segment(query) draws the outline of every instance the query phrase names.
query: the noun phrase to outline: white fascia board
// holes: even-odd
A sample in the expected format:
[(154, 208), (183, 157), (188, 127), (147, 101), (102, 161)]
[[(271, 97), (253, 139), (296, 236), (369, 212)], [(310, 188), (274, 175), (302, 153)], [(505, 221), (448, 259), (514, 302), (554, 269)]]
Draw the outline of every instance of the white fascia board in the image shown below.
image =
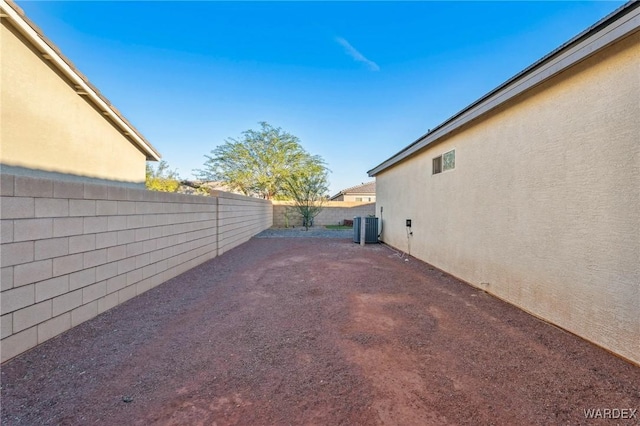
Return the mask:
[(483, 97), (448, 120), (401, 151), (367, 172), (372, 177), (412, 155), (464, 125), (533, 87), (538, 85), (599, 51), (614, 42), (639, 30), (640, 26), (640, 8), (636, 8), (628, 13), (576, 44), (552, 53), (552, 57), (547, 60), (541, 60), (540, 64), (534, 64), (529, 71), (524, 72)]
[(10, 19), (13, 25), (28, 39), (47, 61), (51, 62), (58, 69), (75, 85), (76, 92), (81, 96), (85, 96), (101, 110), (104, 115), (110, 118), (125, 135), (130, 137), (142, 150), (147, 157), (158, 161), (161, 157), (139, 133), (121, 118), (117, 112), (99, 96), (97, 92), (81, 77), (78, 74), (50, 45), (41, 38), (37, 31), (33, 28), (4, 0), (0, 0), (1, 11), (8, 16), (2, 19)]

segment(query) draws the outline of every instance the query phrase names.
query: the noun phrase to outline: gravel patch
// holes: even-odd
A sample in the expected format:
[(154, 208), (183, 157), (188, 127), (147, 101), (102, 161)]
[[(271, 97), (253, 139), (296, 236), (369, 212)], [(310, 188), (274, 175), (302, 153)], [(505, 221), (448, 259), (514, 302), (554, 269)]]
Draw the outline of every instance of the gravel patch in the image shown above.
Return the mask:
[(330, 229), (318, 226), (310, 228), (306, 231), (304, 227), (290, 228), (271, 228), (264, 231), (255, 236), (254, 238), (346, 238), (352, 238), (353, 234), (353, 229), (343, 230)]
[(637, 424), (637, 419), (586, 419), (587, 410), (624, 409), (626, 415), (640, 408), (640, 369), (581, 339), (537, 319), (414, 258), (399, 256), (383, 244), (360, 246), (347, 239), (255, 238), (50, 340), (2, 365), (0, 372), (1, 424), (6, 425), (393, 425), (590, 425)]

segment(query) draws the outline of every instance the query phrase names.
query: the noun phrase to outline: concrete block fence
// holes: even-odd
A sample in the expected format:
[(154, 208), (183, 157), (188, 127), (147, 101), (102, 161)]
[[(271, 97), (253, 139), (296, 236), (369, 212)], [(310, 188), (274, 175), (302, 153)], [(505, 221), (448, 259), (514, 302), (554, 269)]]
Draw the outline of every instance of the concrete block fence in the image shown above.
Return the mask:
[(2, 174), (0, 178), (1, 267), (0, 322), (1, 328), (0, 357), (3, 362), (107, 310), (237, 246), (273, 224), (273, 210), (270, 202), (226, 193), (219, 193), (209, 197), (162, 193), (123, 187), (35, 178)]
[(218, 192), (215, 196), (218, 200), (218, 238), (217, 242), (218, 250), (217, 254), (219, 255), (247, 241), (252, 237), (262, 231), (271, 227), (273, 223), (273, 209), (270, 201), (222, 192)]
[[(367, 216), (375, 214), (375, 203), (350, 202), (340, 201), (330, 201), (325, 203), (322, 210), (314, 220), (314, 226), (336, 225), (342, 224), (345, 219), (351, 220), (357, 216)], [(285, 214), (288, 208), (290, 210), (288, 226), (302, 226), (302, 218), (294, 209), (294, 203), (286, 201), (273, 201), (273, 227), (286, 227)]]

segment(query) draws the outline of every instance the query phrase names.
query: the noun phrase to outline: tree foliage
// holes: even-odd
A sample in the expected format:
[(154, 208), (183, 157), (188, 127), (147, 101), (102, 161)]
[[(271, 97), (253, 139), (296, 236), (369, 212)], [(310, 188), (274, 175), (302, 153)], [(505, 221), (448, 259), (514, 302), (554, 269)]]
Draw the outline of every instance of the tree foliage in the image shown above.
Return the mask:
[(324, 161), (320, 156), (312, 155), (304, 150), (297, 137), (279, 128), (275, 128), (265, 122), (260, 122), (260, 130), (248, 130), (242, 133), (242, 137), (238, 139), (230, 138), (213, 150), (204, 165), (204, 169), (197, 171), (199, 178), (204, 179), (224, 182), (231, 188), (249, 196), (255, 196), (267, 199), (281, 199), (286, 197), (284, 187), (287, 180), (293, 177), (325, 175), (327, 170)]
[(146, 168), (146, 188), (150, 190), (166, 192), (177, 192), (180, 187), (180, 182), (176, 171), (169, 169), (169, 164), (165, 161), (161, 161), (156, 168), (147, 163)]
[(285, 189), (286, 193), (295, 203), (295, 209), (299, 212), (303, 219), (303, 224), (307, 230), (312, 224), (314, 219), (321, 211), (324, 203), (327, 199), (326, 195), (328, 190), (328, 185), (326, 173), (321, 174), (307, 175), (296, 175), (289, 177), (286, 181)]

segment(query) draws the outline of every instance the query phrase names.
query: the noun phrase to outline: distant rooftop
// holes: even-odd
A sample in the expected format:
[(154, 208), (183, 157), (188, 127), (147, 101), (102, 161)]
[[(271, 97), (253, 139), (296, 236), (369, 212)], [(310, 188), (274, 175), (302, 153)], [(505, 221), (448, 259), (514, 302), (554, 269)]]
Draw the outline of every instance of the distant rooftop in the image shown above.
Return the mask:
[(375, 195), (376, 191), (376, 181), (365, 183), (345, 189), (341, 191), (335, 195), (330, 198), (334, 199), (342, 195), (351, 195), (356, 194)]

